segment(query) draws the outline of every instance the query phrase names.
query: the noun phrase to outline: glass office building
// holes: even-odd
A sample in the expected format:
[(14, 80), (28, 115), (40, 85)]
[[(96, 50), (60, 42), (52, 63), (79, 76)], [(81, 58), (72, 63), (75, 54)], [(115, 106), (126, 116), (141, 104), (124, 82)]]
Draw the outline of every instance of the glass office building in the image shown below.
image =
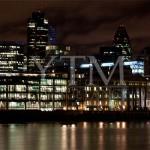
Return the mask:
[(45, 56), (45, 52), (46, 46), (48, 43), (48, 21), (45, 17), (45, 14), (39, 11), (35, 12), (33, 12), (31, 18), (28, 19), (27, 28), (27, 37), (28, 51), (30, 56), (33, 55), (42, 55), (43, 57)]
[[(148, 95), (149, 90), (147, 90), (150, 85), (148, 81), (140, 74), (135, 74), (131, 71), (136, 71), (136, 69), (143, 72), (143, 63), (128, 61), (124, 61), (125, 71), (125, 86), (120, 85), (119, 76), (119, 70), (118, 68), (112, 77), (109, 87), (104, 84), (97, 71), (92, 64), (86, 64), (90, 60), (82, 61), (78, 60), (75, 69), (75, 85), (70, 85), (70, 77), (72, 76), (70, 70), (70, 61), (61, 59), (60, 56), (69, 54), (70, 50), (70, 47), (55, 45), (48, 45), (48, 21), (42, 12), (34, 12), (28, 21), (27, 32), (27, 47), (19, 43), (0, 43), (0, 105), (0, 109), (8, 110), (13, 109), (17, 110), (20, 109), (24, 110), (33, 109), (44, 111), (63, 110), (105, 111), (109, 110), (118, 111), (130, 110), (148, 107), (150, 106)], [(102, 58), (98, 63), (108, 78), (113, 67), (112, 63), (115, 63), (117, 56), (122, 56), (121, 49), (114, 47), (101, 52), (108, 58), (113, 58), (113, 60), (103, 62)], [(91, 66), (93, 70), (93, 84), (89, 84), (90, 70)], [(53, 54), (58, 57), (49, 65), (47, 65)], [(39, 69), (46, 67), (45, 74)], [(117, 54), (112, 52), (118, 51), (116, 50), (120, 50)], [(127, 54), (126, 56), (132, 56)]]
[(132, 58), (132, 50), (129, 36), (128, 35), (128, 34), (124, 25), (120, 25), (117, 29), (115, 33), (113, 42), (113, 46), (121, 49), (121, 51), (120, 51), (122, 56), (125, 56), (126, 59), (129, 60)]
[(11, 77), (9, 73), (4, 73), (0, 75), (0, 83), (1, 81), (0, 90), (0, 108), (3, 109), (30, 109), (49, 110), (62, 109), (63, 107), (66, 103), (67, 81), (66, 77), (62, 74), (50, 74), (46, 76), (46, 78), (41, 79), (41, 74), (31, 74), (27, 73), (17, 74), (11, 74)]
[(26, 70), (26, 56), (24, 55), (25, 45), (23, 44), (18, 43), (10, 41), (0, 41), (0, 72), (24, 72), (22, 71)]

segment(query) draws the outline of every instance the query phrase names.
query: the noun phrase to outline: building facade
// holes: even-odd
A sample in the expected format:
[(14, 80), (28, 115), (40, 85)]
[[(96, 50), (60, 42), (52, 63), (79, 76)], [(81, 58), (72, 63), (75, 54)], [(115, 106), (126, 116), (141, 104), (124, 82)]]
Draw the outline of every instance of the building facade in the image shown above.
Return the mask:
[(25, 49), (25, 45), (23, 44), (18, 43), (11, 41), (1, 41), (0, 44), (0, 72), (8, 72), (6, 73), (11, 72), (9, 73), (16, 72), (21, 72), (25, 71), (27, 67), (26, 68), (26, 63), (27, 59), (24, 53)]
[(27, 39), (28, 51), (30, 56), (33, 55), (37, 55), (41, 56), (40, 55), (44, 57), (45, 55), (46, 46), (48, 43), (48, 21), (45, 17), (45, 14), (39, 11), (35, 12), (33, 12), (31, 18), (28, 19), (27, 26)]
[[(119, 80), (119, 68), (116, 69), (110, 81), (109, 85), (105, 85), (102, 79), (98, 73), (98, 71), (94, 64), (90, 64), (89, 58), (83, 61), (78, 60), (75, 65), (74, 71), (75, 73), (75, 85), (70, 84), (72, 75), (71, 71), (73, 68), (68, 60), (64, 59), (60, 59), (61, 56), (68, 55), (70, 51), (70, 47), (55, 45), (48, 43), (48, 21), (43, 13), (39, 12), (34, 12), (28, 21), (27, 32), (27, 52), (23, 51), (24, 48), (19, 44), (0, 43), (0, 105), (0, 109), (8, 110), (11, 109), (23, 109), (21, 110), (35, 109), (43, 111), (64, 110), (98, 111), (120, 111), (144, 109), (148, 107), (150, 108), (149, 97), (149, 81), (140, 74), (134, 74), (132, 70), (136, 64), (130, 61), (132, 57), (131, 47), (130, 45), (129, 38), (124, 27), (120, 26), (117, 31), (114, 38), (113, 46), (105, 48), (101, 51), (101, 57), (99, 58), (98, 65), (102, 70), (107, 79), (109, 77), (119, 55), (120, 56), (124, 56), (124, 84), (121, 84)], [(93, 84), (89, 83), (91, 72), (91, 67), (93, 71)], [(58, 56), (49, 65), (49, 62), (53, 55)], [(53, 40), (55, 40), (55, 34), (52, 29)], [(88, 62), (88, 64), (83, 64)]]
[(117, 29), (115, 33), (113, 43), (113, 47), (121, 48), (120, 49), (121, 51), (120, 52), (123, 57), (124, 55), (127, 60), (131, 60), (132, 56), (132, 50), (129, 36), (128, 35), (128, 34), (124, 25), (120, 25)]

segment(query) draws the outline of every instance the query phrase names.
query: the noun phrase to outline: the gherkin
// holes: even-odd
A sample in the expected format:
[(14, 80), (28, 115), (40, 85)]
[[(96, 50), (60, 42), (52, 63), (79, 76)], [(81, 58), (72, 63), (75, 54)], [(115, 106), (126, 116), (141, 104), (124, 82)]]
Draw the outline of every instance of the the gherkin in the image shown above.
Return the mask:
[(129, 36), (128, 35), (128, 34), (124, 25), (120, 25), (117, 29), (114, 36), (113, 45), (115, 47), (120, 48), (121, 52), (120, 52), (122, 56), (125, 56), (125, 59), (130, 60), (132, 57), (132, 50)]

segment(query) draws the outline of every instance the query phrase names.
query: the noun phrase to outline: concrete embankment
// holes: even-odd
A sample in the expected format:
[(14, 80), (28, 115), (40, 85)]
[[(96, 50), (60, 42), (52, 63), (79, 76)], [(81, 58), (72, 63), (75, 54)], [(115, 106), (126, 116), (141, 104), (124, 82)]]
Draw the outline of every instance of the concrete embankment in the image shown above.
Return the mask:
[(17, 123), (36, 122), (53, 122), (51, 121), (58, 122), (70, 122), (89, 121), (146, 121), (150, 120), (150, 111), (130, 111), (122, 112), (108, 111), (104, 112), (94, 111), (58, 111), (46, 112), (35, 110), (25, 110), (27, 111), (19, 110), (1, 110), (0, 113), (0, 123)]

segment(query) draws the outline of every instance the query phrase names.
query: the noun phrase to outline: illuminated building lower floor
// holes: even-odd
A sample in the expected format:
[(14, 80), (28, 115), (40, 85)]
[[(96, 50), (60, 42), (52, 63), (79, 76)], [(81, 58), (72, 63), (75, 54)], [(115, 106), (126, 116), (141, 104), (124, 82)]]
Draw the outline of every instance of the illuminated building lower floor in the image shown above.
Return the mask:
[(28, 109), (35, 110), (49, 111), (58, 110), (69, 110), (102, 111), (106, 111), (110, 110), (114, 111), (137, 110), (141, 108), (150, 108), (149, 85), (148, 83), (140, 81), (128, 81), (126, 86), (118, 86), (118, 82), (114, 81), (112, 86), (103, 86), (99, 84), (95, 85), (94, 83), (93, 85), (83, 84), (83, 79), (81, 86), (79, 81), (76, 86), (70, 86), (69, 83), (68, 76), (64, 75), (54, 75), (52, 74), (43, 79), (42, 79), (40, 75), (32, 74), (33, 75), (27, 74), (21, 75), (23, 76), (18, 75), (18, 76), (14, 75), (10, 76), (0, 76), (0, 109), (9, 110), (14, 109), (30, 110)]

